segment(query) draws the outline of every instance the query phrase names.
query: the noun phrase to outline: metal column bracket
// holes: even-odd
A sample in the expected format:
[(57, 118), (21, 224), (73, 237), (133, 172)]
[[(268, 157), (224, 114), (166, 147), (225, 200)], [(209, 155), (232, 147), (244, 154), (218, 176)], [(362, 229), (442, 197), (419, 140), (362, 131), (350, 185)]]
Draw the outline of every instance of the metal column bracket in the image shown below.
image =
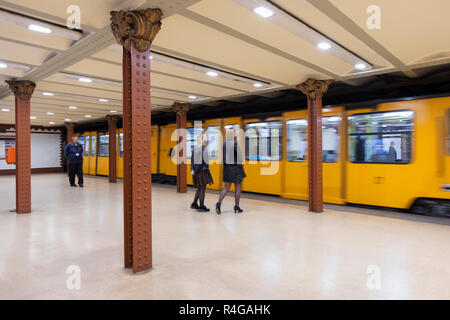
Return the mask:
[(154, 38), (161, 28), (162, 11), (158, 8), (132, 11), (111, 11), (111, 28), (117, 41), (123, 46), (123, 118), (124, 140), (124, 229), (125, 267), (132, 267), (134, 272), (146, 271), (152, 267), (151, 170), (151, 113), (150, 90), (150, 47)]
[[(179, 134), (177, 136), (177, 141), (179, 148), (177, 156), (177, 193), (187, 193), (187, 177), (185, 156), (186, 144), (186, 138)], [(190, 108), (190, 104), (182, 103), (174, 103), (172, 108), (176, 115), (176, 119), (177, 129), (186, 129), (187, 113)], [(182, 131), (178, 130), (178, 134)]]
[(309, 211), (316, 212), (323, 212), (323, 184), (322, 161), (322, 96), (325, 94), (333, 80), (319, 80), (309, 79), (296, 87), (297, 89), (307, 96), (308, 106), (308, 178), (309, 200)]
[(15, 119), (16, 141), (16, 213), (31, 213), (31, 136), (30, 113), (30, 100), (36, 86), (34, 82), (26, 80), (11, 80), (6, 81), (13, 92), (15, 96)]

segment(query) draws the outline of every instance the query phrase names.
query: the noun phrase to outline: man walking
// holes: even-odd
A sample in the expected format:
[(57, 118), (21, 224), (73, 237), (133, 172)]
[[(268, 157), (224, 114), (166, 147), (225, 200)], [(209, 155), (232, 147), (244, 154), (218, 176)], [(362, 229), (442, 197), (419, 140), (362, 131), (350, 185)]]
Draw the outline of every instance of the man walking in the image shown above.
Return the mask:
[(75, 176), (77, 174), (79, 187), (83, 187), (83, 149), (82, 145), (78, 143), (78, 137), (74, 136), (71, 143), (67, 144), (64, 150), (64, 154), (68, 160), (69, 180), (71, 187), (76, 187), (75, 180)]

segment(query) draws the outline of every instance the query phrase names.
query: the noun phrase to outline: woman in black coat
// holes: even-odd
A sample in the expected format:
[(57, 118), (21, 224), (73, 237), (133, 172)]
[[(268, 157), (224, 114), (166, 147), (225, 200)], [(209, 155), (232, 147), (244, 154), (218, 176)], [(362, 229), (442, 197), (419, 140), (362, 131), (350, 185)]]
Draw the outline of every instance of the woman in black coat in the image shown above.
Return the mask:
[(241, 151), (237, 142), (236, 134), (235, 130), (232, 128), (227, 130), (226, 135), (226, 140), (223, 144), (223, 179), (225, 186), (220, 193), (219, 200), (216, 204), (216, 213), (221, 215), (221, 203), (228, 192), (233, 182), (235, 185), (235, 200), (234, 213), (243, 212), (239, 205), (242, 181), (246, 176), (243, 166), (243, 160)]
[[(208, 212), (211, 210), (204, 205), (206, 185), (214, 183), (209, 168), (209, 161), (207, 149), (208, 139), (206, 133), (203, 133), (198, 136), (197, 145), (192, 153), (191, 160), (191, 173), (193, 176), (193, 185), (197, 188), (194, 199), (193, 203), (191, 205), (191, 209), (196, 209), (200, 212)], [(199, 200), (200, 201), (200, 205), (196, 202)]]

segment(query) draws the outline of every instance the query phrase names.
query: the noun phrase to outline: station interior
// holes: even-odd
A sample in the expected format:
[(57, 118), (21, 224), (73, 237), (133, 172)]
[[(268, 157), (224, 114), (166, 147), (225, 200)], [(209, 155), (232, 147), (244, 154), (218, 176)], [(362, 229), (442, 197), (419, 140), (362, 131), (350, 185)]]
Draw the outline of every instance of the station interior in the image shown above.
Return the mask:
[[(449, 0), (100, 0), (0, 0), (0, 299), (290, 299), (450, 299), (450, 47)], [(223, 159), (229, 131), (236, 133), (234, 142), (243, 153), (241, 168), (247, 177), (232, 186), (217, 213), (217, 203), (226, 180)], [(191, 207), (197, 184), (192, 158), (203, 142), (212, 180), (205, 192), (206, 213)], [(76, 140), (82, 147), (82, 170), (84, 182), (69, 185), (67, 149)], [(242, 191), (239, 204), (235, 197), (237, 187)]]

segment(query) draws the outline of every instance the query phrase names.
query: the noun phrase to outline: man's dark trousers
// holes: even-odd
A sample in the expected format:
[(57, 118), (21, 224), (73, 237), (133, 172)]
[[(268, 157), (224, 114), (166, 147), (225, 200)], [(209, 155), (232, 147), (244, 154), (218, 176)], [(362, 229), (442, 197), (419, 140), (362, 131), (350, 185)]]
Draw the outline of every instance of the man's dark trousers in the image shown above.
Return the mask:
[(78, 179), (78, 183), (79, 185), (83, 185), (83, 163), (74, 163), (68, 165), (69, 169), (69, 181), (71, 185), (75, 185), (75, 175), (77, 175)]

